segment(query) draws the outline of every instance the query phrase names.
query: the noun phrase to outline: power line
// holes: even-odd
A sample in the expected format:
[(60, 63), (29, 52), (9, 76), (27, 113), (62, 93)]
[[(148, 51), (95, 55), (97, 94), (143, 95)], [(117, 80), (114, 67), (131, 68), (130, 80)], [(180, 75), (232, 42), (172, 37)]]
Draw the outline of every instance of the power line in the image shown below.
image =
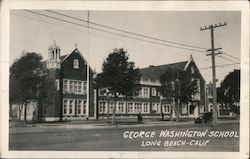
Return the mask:
[(49, 10), (45, 10), (48, 12), (49, 12), (59, 15), (63, 16), (77, 20), (82, 21), (87, 23), (92, 24), (106, 28), (118, 31), (129, 34), (138, 36), (150, 39), (159, 41), (173, 44), (178, 45), (180, 45), (193, 48), (204, 50), (208, 49), (206, 48), (200, 47), (192, 45), (180, 43), (171, 41), (158, 38), (150, 36), (140, 34), (124, 30), (116, 28), (101, 24), (89, 21), (89, 22), (86, 20), (78, 18), (64, 14)]
[[(231, 64), (226, 64), (214, 66), (217, 67), (221, 67), (235, 65), (239, 65), (241, 63), (229, 63)], [(205, 69), (212, 68), (212, 66), (208, 67), (203, 67), (198, 69)]]
[[(82, 30), (81, 29), (77, 29), (63, 25), (60, 25), (56, 23), (52, 23), (47, 21), (34, 18), (32, 18), (28, 16), (21, 15), (13, 13), (11, 13), (15, 16), (18, 16), (24, 18), (30, 19), (36, 21), (46, 23), (57, 26), (69, 29), (76, 31), (83, 32), (87, 32)], [(118, 39), (113, 37), (101, 35), (102, 34), (92, 32), (91, 34), (90, 32), (90, 34), (101, 37), (113, 39), (111, 40), (120, 40), (122, 39)], [(152, 46), (151, 47), (147, 45), (140, 44), (136, 44), (136, 46), (141, 46), (147, 48), (153, 49), (159, 51), (161, 51), (161, 53), (164, 49), (157, 48)], [(13, 39), (16, 41), (23, 42), (29, 44), (34, 44), (27, 41)], [(131, 41), (127, 41), (123, 39), (121, 40), (123, 41), (130, 44), (135, 44), (135, 43)], [(46, 46), (48, 45), (43, 45)], [(37, 43), (36, 45), (38, 45)]]
[(240, 59), (225, 52), (221, 52), (228, 56), (238, 60), (240, 60)]
[[(129, 36), (122, 34), (116, 33), (109, 31), (104, 30), (97, 28), (93, 27), (89, 27), (89, 28), (94, 30), (107, 33), (116, 35), (132, 39), (146, 42), (155, 44), (164, 46), (176, 48), (180, 49), (193, 51), (198, 52), (205, 52), (203, 51), (197, 50), (189, 48), (179, 47), (181, 46), (175, 46), (167, 44), (160, 43), (153, 41), (142, 39), (134, 37)], [(54, 19), (68, 23), (80, 26), (87, 28), (88, 28), (88, 27), (88, 26), (81, 24), (69, 21), (59, 18), (54, 17), (47, 15), (35, 12), (28, 10), (23, 10), (27, 12), (28, 12), (42, 16), (47, 17), (53, 19)]]
[(230, 59), (226, 58), (222, 56), (217, 56), (225, 60), (236, 63), (236, 62)]

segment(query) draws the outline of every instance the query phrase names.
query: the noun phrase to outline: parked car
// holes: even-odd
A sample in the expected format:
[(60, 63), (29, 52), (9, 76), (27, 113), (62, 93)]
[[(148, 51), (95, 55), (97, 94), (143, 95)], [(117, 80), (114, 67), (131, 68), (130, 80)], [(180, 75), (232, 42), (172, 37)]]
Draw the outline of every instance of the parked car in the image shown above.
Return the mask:
[(202, 113), (199, 117), (196, 117), (194, 122), (197, 123), (208, 123), (212, 122), (212, 112), (206, 112)]

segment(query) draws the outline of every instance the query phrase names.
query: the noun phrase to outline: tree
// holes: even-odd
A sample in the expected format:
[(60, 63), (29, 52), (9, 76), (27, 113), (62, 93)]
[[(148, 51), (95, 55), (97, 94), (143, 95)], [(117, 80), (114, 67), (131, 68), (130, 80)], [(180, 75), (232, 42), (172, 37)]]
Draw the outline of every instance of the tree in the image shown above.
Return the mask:
[(15, 104), (24, 105), (24, 119), (26, 122), (27, 106), (28, 102), (33, 100), (37, 100), (39, 97), (39, 91), (42, 87), (43, 80), (46, 75), (45, 71), (43, 68), (41, 60), (42, 60), (42, 56), (36, 53), (31, 52), (33, 53), (28, 53), (24, 54), (21, 58), (17, 60), (11, 65), (10, 70), (10, 105)]
[[(102, 72), (96, 76), (96, 83), (98, 88), (105, 88), (114, 95), (114, 103), (116, 106), (117, 97), (117, 93), (122, 94), (126, 96), (127, 97), (132, 96), (134, 91), (138, 89), (138, 84), (140, 80), (141, 76), (139, 72), (139, 69), (135, 68), (135, 66), (134, 62), (132, 62), (128, 61), (129, 57), (126, 51), (123, 48), (119, 49), (114, 49), (112, 53), (110, 53), (104, 62), (102, 66)], [(114, 125), (114, 121), (116, 108), (115, 105), (113, 109), (112, 121), (112, 125)]]
[[(198, 89), (197, 78), (196, 76), (189, 73), (190, 72), (180, 70), (178, 69), (169, 68), (161, 75), (160, 80), (161, 85), (160, 90), (164, 98), (172, 98), (175, 103), (174, 109), (176, 110), (177, 118), (177, 123), (179, 120), (180, 111), (180, 107), (183, 103), (187, 103), (192, 101), (192, 96), (198, 93)], [(173, 115), (171, 111), (171, 120)], [(162, 121), (163, 119), (164, 113), (163, 115), (162, 113)]]
[(217, 101), (223, 105), (224, 103), (228, 108), (229, 106), (230, 111), (236, 113), (234, 114), (239, 114), (239, 107), (234, 103), (239, 103), (240, 99), (240, 70), (234, 70), (234, 71), (229, 73), (221, 83), (220, 87), (218, 88), (217, 89)]

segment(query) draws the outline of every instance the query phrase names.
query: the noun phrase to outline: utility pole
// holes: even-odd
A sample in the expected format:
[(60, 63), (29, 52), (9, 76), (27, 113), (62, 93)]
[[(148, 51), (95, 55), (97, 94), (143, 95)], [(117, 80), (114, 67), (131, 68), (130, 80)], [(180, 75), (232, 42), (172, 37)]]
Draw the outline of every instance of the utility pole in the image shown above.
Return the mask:
[(220, 48), (215, 48), (214, 45), (214, 29), (218, 27), (226, 26), (227, 25), (225, 21), (224, 24), (218, 23), (220, 24), (210, 25), (207, 27), (205, 26), (204, 28), (200, 27), (200, 31), (208, 30), (209, 29), (211, 33), (211, 49), (208, 49), (207, 52), (212, 52), (206, 55), (209, 56), (211, 55), (212, 61), (212, 70), (213, 86), (213, 126), (217, 125), (217, 120), (218, 116), (217, 111), (217, 97), (216, 82), (216, 78), (215, 61), (215, 55), (220, 54), (222, 53), (220, 52), (215, 53), (215, 51), (222, 49)]
[[(86, 107), (87, 120), (89, 117), (90, 101), (90, 97), (89, 92), (90, 94), (90, 87), (89, 89), (90, 85), (90, 69), (89, 64), (90, 63), (86, 62), (87, 66), (87, 101), (86, 105), (87, 109)], [(89, 23), (90, 15), (90, 11), (88, 10), (87, 14), (87, 18), (88, 34), (88, 49), (87, 47), (88, 51), (88, 55), (90, 55), (89, 50), (90, 50), (89, 47), (89, 42), (90, 44), (89, 39)]]

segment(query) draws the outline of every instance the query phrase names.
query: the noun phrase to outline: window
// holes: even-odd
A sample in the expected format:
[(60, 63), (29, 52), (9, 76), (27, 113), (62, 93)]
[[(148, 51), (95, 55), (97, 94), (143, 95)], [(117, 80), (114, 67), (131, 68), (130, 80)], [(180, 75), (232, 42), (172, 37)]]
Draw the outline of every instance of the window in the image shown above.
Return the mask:
[(86, 94), (87, 92), (87, 82), (85, 80), (83, 83), (83, 94)]
[(82, 94), (86, 94), (87, 85), (86, 87), (87, 82), (86, 81), (72, 80), (68, 80), (64, 79), (63, 82), (63, 90), (65, 94), (65, 92), (69, 93)]
[(78, 93), (78, 82), (76, 81), (74, 81), (74, 93)]
[(143, 88), (143, 97), (148, 98), (149, 98), (149, 88), (145, 87), (147, 88)]
[(160, 104), (158, 103), (152, 103), (152, 111), (159, 113), (160, 111)]
[(78, 59), (74, 59), (73, 64), (73, 68), (78, 69), (79, 67), (79, 60)]
[(114, 103), (113, 102), (109, 102), (109, 112), (113, 112), (114, 107)]
[(143, 106), (143, 112), (145, 113), (149, 113), (149, 104), (148, 103), (144, 103)]
[(74, 100), (69, 100), (69, 115), (73, 115), (74, 113)]
[(70, 88), (69, 92), (72, 93), (73, 93), (73, 88), (74, 82), (72, 81), (70, 81)]
[(124, 111), (124, 103), (123, 102), (119, 102), (118, 105), (118, 111), (119, 113), (123, 113)]
[(142, 89), (138, 91), (138, 96), (141, 97), (142, 97)]
[(152, 88), (152, 93), (151, 91), (152, 95), (152, 96), (156, 96), (157, 95), (156, 88)]
[(68, 114), (67, 111), (68, 107), (67, 109), (68, 105), (68, 100), (64, 99), (63, 102), (63, 113), (64, 115)]
[(135, 103), (134, 111), (135, 113), (142, 112), (142, 103)]
[(133, 111), (133, 103), (128, 103), (128, 107), (127, 111), (128, 113), (132, 113)]
[(82, 92), (82, 83), (84, 82), (78, 82), (78, 93), (81, 94)]
[(60, 88), (60, 84), (58, 79), (56, 79), (55, 82), (55, 86), (56, 90), (59, 90)]
[(78, 99), (78, 103), (77, 106), (78, 108), (77, 113), (78, 115), (82, 115), (86, 114), (86, 105), (87, 101), (85, 100)]
[(134, 112), (137, 113), (139, 112), (139, 103), (135, 103), (134, 106)]
[(63, 90), (64, 92), (68, 92), (68, 80), (63, 80)]
[(82, 100), (78, 100), (78, 106), (77, 104), (78, 109), (77, 114), (80, 115), (82, 114)]
[(170, 113), (170, 104), (165, 104), (167, 105), (163, 105), (163, 112), (166, 113)]
[(75, 108), (74, 103), (75, 105), (75, 100), (73, 99), (63, 99), (63, 115), (74, 115), (75, 114), (74, 111), (75, 113)]
[(194, 66), (192, 66), (191, 69), (191, 74), (194, 74)]
[(87, 110), (86, 112), (87, 102), (87, 101), (84, 100), (83, 103), (83, 114), (86, 114)]
[(139, 105), (139, 112), (142, 112), (142, 103), (138, 103)]
[(106, 102), (100, 101), (99, 104), (99, 113), (106, 113)]

